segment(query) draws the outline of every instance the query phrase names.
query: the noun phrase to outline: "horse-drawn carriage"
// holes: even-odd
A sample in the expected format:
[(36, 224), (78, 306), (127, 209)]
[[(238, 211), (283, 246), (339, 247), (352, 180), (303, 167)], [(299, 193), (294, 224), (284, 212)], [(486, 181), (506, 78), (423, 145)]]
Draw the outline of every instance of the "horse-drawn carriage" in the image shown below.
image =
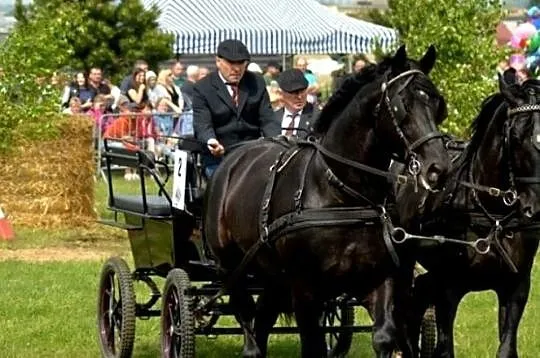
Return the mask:
[[(169, 170), (142, 150), (134, 152), (105, 145), (105, 158), (109, 180), (109, 205), (116, 219), (105, 223), (127, 229), (135, 265), (133, 273), (122, 259), (112, 258), (103, 265), (98, 298), (98, 327), (103, 356), (131, 356), (136, 317), (161, 316), (162, 356), (194, 357), (195, 335), (244, 334), (244, 356), (266, 356), (268, 333), (300, 333), (303, 357), (343, 356), (348, 352), (354, 332), (373, 331), (373, 347), (378, 357), (390, 357), (397, 348), (407, 357), (418, 354), (417, 339), (427, 357), (432, 355), (435, 334), (433, 322), (420, 323), (428, 304), (439, 308), (437, 354), (453, 356), (452, 326), (459, 299), (448, 304), (443, 296), (454, 288), (455, 278), (482, 268), (479, 261), (496, 268), (501, 275), (481, 272), (506, 290), (505, 283), (520, 280), (525, 286), (509, 293), (504, 304), (517, 311), (525, 307), (520, 295), (525, 291), (538, 241), (523, 243), (500, 234), (506, 222), (488, 213), (495, 209), (497, 215), (510, 211), (520, 225), (511, 231), (520, 233), (523, 216), (533, 220), (538, 214), (537, 186), (540, 122), (534, 88), (501, 85), (501, 95), (484, 106), (475, 123), (475, 136), (457, 161), (452, 162), (443, 136), (435, 128), (445, 117), (445, 102), (427, 76), (436, 61), (433, 47), (419, 62), (409, 60), (403, 47), (394, 55), (343, 84), (324, 109), (316, 125), (317, 139), (298, 141), (275, 138), (250, 142), (228, 153), (210, 181), (205, 182), (198, 159), (201, 149), (195, 142), (182, 138), (176, 151), (172, 190), (168, 184)], [(113, 164), (137, 168), (141, 179), (141, 196), (115, 195), (110, 169)], [(521, 313), (502, 309), (503, 350), (515, 352), (515, 337)], [(475, 223), (467, 210), (482, 208), (493, 221), (486, 237), (469, 238), (467, 229)], [(466, 213), (465, 235), (450, 221), (429, 226), (426, 219), (451, 219), (455, 213)], [(373, 326), (357, 326), (354, 322), (354, 306), (365, 306), (373, 320)], [(417, 260), (432, 267), (418, 289), (413, 281), (413, 267)], [(274, 327), (278, 314), (294, 311), (297, 327)], [(146, 283), (152, 293), (146, 302), (137, 301), (132, 282)], [(220, 327), (217, 323), (224, 315), (236, 315), (240, 328)], [(460, 176), (466, 172), (480, 171), (489, 186), (479, 184), (477, 178)], [(470, 285), (458, 293), (477, 288), (478, 277), (472, 275), (461, 281)], [(157, 185), (157, 195), (148, 195), (145, 182), (150, 177)], [(404, 163), (398, 173), (388, 170), (393, 159)], [(153, 278), (166, 277), (164, 289), (160, 291)], [(460, 268), (455, 277), (449, 269), (454, 264)], [(455, 198), (463, 199), (465, 203), (453, 207)], [(508, 161), (510, 168), (501, 169), (501, 160)], [(427, 329), (419, 340), (420, 326)], [(497, 174), (489, 178), (489, 170), (495, 170)], [(449, 238), (437, 234), (441, 228)], [(394, 202), (396, 215), (390, 212)], [(518, 298), (520, 307), (512, 306)]]
[[(222, 289), (216, 265), (211, 258), (200, 235), (200, 215), (202, 208), (202, 196), (206, 181), (199, 160), (201, 147), (192, 137), (179, 138), (173, 169), (168, 163), (155, 160), (153, 154), (142, 150), (127, 149), (112, 145), (113, 140), (105, 140), (103, 156), (105, 162), (109, 195), (109, 209), (114, 212), (114, 219), (100, 221), (104, 224), (127, 230), (135, 267), (133, 272), (126, 261), (118, 257), (112, 257), (104, 263), (99, 286), (98, 301), (98, 329), (102, 354), (106, 357), (131, 357), (135, 334), (136, 318), (161, 316), (162, 356), (193, 357), (195, 353), (195, 335), (208, 336), (242, 334), (242, 328), (216, 326), (220, 317), (234, 314), (222, 296), (211, 305), (204, 305)], [(354, 325), (354, 307), (359, 303), (343, 295), (327, 302), (322, 322), (325, 328), (329, 350), (333, 356), (342, 356), (348, 352), (354, 332), (371, 332), (371, 325)], [(123, 195), (115, 192), (113, 166), (129, 167), (137, 170), (140, 177), (140, 195)], [(135, 293), (134, 286), (135, 281), (145, 284), (151, 293), (147, 300), (142, 303)], [(257, 296), (262, 289), (255, 275), (249, 275), (249, 292)], [(273, 328), (272, 333), (297, 333), (296, 326), (281, 326)], [(164, 289), (160, 290), (153, 277), (166, 278)], [(158, 193), (149, 193), (150, 186)], [(172, 187), (169, 182), (172, 176), (173, 180)], [(148, 185), (150, 180), (154, 185)]]

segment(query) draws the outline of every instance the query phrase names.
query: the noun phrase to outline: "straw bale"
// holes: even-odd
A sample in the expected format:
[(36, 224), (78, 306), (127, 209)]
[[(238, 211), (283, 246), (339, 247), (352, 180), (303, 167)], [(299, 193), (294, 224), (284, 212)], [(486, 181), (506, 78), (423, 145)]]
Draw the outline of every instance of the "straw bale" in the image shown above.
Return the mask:
[(95, 219), (94, 202), (94, 154), (92, 136), (92, 121), (87, 117), (69, 117), (61, 116), (56, 125), (60, 133), (57, 139), (39, 141), (18, 140), (13, 151), (6, 155), (0, 157), (0, 164), (3, 173), (0, 177), (0, 204), (14, 224), (35, 227), (59, 227), (79, 225), (86, 225)]

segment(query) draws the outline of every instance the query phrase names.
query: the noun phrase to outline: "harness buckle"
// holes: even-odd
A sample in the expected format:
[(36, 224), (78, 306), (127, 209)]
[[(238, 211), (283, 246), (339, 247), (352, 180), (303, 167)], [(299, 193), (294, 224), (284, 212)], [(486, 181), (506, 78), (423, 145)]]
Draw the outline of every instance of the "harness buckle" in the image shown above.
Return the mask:
[(501, 190), (497, 188), (493, 187), (489, 187), (488, 190), (489, 195), (496, 197), (499, 197), (501, 194)]
[(398, 175), (397, 178), (397, 184), (402, 185), (406, 184), (408, 181), (408, 179), (406, 175)]
[(505, 191), (503, 195), (503, 200), (504, 204), (508, 206), (512, 206), (516, 203), (517, 199), (517, 194), (515, 190), (511, 189), (506, 191)]
[(295, 192), (294, 197), (295, 208), (297, 212), (300, 212), (301, 210), (301, 199), (303, 191), (304, 190), (300, 189)]

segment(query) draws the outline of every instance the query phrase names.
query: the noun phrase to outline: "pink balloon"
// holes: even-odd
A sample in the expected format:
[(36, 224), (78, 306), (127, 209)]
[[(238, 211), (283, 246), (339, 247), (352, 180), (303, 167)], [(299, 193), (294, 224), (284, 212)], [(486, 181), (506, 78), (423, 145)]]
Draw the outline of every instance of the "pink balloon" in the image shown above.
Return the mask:
[(533, 24), (529, 22), (526, 22), (521, 24), (514, 30), (513, 34), (521, 38), (522, 39), (527, 39), (536, 33), (537, 29), (536, 28)]
[(513, 35), (512, 36), (510, 42), (511, 47), (512, 47), (515, 49), (521, 49), (525, 46), (523, 46), (524, 42), (524, 39), (515, 34)]

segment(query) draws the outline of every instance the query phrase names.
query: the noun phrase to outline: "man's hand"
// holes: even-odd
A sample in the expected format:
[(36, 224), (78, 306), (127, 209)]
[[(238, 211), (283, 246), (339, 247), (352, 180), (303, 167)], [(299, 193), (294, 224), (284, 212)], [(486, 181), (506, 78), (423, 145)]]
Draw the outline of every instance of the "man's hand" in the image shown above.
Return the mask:
[(213, 156), (218, 157), (219, 157), (223, 156), (224, 152), (225, 152), (224, 147), (214, 138), (212, 138), (207, 141), (207, 146)]

